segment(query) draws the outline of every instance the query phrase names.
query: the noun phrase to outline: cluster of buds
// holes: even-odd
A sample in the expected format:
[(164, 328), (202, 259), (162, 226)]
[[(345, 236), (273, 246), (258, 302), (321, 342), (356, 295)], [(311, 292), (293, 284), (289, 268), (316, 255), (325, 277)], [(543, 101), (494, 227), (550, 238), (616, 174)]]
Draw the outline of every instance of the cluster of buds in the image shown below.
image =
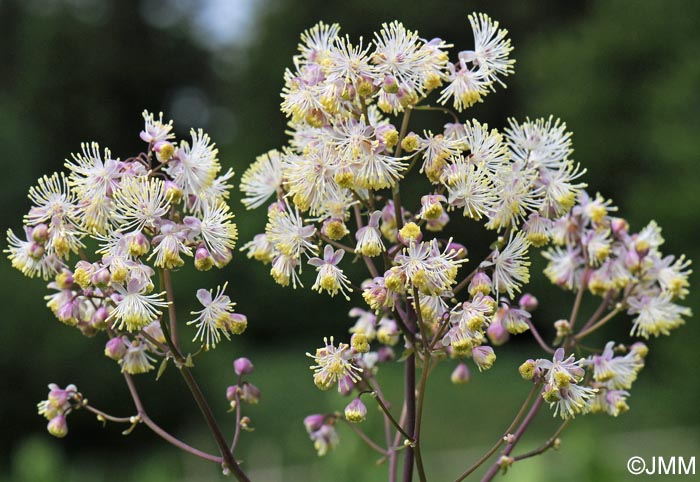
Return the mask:
[(304, 418), (304, 425), (310, 437), (319, 456), (324, 456), (339, 443), (339, 437), (335, 428), (336, 417), (319, 414), (313, 414)]
[(228, 387), (226, 391), (226, 397), (230, 404), (231, 410), (236, 410), (240, 402), (251, 404), (258, 404), (260, 397), (260, 390), (254, 385), (248, 381), (244, 380), (244, 376), (251, 374), (255, 369), (252, 363), (248, 358), (243, 357), (236, 359), (233, 363), (234, 372), (237, 376), (237, 384)]
[(47, 399), (38, 403), (38, 413), (43, 416), (49, 421), (47, 427), (48, 432), (52, 435), (59, 438), (65, 437), (68, 432), (68, 428), (66, 419), (68, 415), (74, 408), (78, 394), (76, 386), (71, 384), (62, 390), (58, 385), (52, 383), (48, 385), (49, 391)]

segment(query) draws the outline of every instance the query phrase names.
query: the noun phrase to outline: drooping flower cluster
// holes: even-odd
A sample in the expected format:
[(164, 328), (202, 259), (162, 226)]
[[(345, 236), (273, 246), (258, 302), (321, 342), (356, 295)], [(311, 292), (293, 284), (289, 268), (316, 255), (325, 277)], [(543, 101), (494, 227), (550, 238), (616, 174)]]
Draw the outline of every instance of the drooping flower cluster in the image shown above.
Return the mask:
[(543, 253), (548, 262), (545, 273), (551, 282), (569, 290), (586, 289), (593, 295), (604, 297), (611, 305), (614, 299), (634, 317), (630, 335), (646, 338), (650, 336), (668, 335), (671, 331), (684, 323), (683, 318), (691, 315), (691, 310), (676, 303), (688, 294), (690, 263), (685, 257), (664, 256), (659, 249), (664, 241), (659, 227), (653, 220), (638, 233), (630, 232), (629, 225), (624, 219), (611, 216), (617, 209), (599, 194), (593, 198), (582, 192), (577, 206), (567, 215), (556, 220), (552, 226), (552, 239), (555, 246)]
[[(473, 118), (461, 123), (457, 113), (481, 101), (513, 72), (512, 47), (505, 30), (483, 13), (468, 16), (474, 36), (474, 49), (460, 52), (450, 61), (449, 44), (440, 39), (426, 40), (397, 21), (383, 24), (370, 43), (340, 35), (340, 26), (320, 23), (303, 33), (292, 67), (285, 72), (281, 108), (289, 119), (289, 145), (258, 157), (242, 177), (243, 202), (249, 210), (267, 205), (266, 229), (241, 248), (250, 257), (270, 265), (272, 278), (281, 285), (303, 286), (302, 266), (313, 265), (318, 275), (311, 289), (365, 304), (351, 308), (350, 344), (327, 342), (312, 355), (315, 385), (324, 390), (336, 385), (341, 394), (354, 397), (344, 411), (348, 422), (364, 421), (367, 411), (359, 396), (369, 392), (380, 398), (376, 374), (380, 364), (395, 360), (393, 347), (403, 341), (407, 349), (401, 359), (418, 359), (425, 369), (445, 358), (470, 359), (480, 371), (489, 369), (496, 360), (495, 346), (505, 345), (510, 336), (529, 332), (554, 359), (528, 360), (520, 370), (563, 419), (596, 410), (615, 415), (625, 410), (627, 391), (643, 365), (641, 344), (626, 346), (626, 355), (614, 356), (611, 343), (600, 353), (576, 361), (570, 353), (581, 340), (624, 311), (635, 317), (631, 334), (646, 337), (669, 333), (691, 312), (675, 303), (688, 293), (689, 260), (662, 256), (658, 249), (663, 241), (655, 222), (633, 235), (624, 220), (609, 215), (616, 210), (602, 196), (590, 197), (581, 178), (585, 172), (572, 157), (572, 136), (565, 123), (553, 117), (509, 121), (501, 131)], [(550, 346), (537, 327), (537, 298), (521, 291), (530, 283), (530, 250), (542, 247), (549, 263), (544, 273), (554, 283), (578, 294), (571, 317), (554, 322), (557, 337)], [(442, 234), (444, 227), (456, 217), (480, 224), (497, 234), (485, 258), (463, 273), (470, 247)], [(338, 442), (333, 425), (339, 414), (315, 415), (309, 432), (321, 455)], [(410, 123), (425, 110), (443, 111), (454, 119), (439, 130), (411, 130)], [(603, 304), (577, 332), (575, 324), (584, 291), (603, 297)], [(405, 197), (404, 180), (413, 170), (421, 174), (423, 190), (418, 200)], [(369, 273), (368, 279), (353, 280), (344, 272), (343, 263), (364, 263)], [(471, 375), (468, 366), (460, 360), (451, 377), (457, 383), (466, 383)], [(429, 105), (430, 97), (443, 106)]]
[(47, 399), (38, 403), (38, 411), (39, 415), (43, 415), (49, 421), (47, 427), (48, 432), (52, 435), (59, 438), (65, 437), (68, 432), (68, 428), (66, 418), (73, 408), (75, 401), (74, 399), (78, 393), (75, 385), (69, 385), (62, 390), (58, 385), (52, 383), (48, 386), (50, 390)]

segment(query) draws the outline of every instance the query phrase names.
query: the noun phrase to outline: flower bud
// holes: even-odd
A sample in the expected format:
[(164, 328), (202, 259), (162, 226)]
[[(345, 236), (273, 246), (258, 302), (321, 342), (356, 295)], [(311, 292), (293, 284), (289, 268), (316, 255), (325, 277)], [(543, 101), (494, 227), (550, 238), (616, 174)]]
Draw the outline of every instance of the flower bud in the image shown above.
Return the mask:
[(169, 203), (176, 205), (180, 203), (183, 198), (184, 193), (180, 187), (175, 183), (173, 181), (167, 180), (164, 185), (166, 198), (171, 202)]
[(120, 337), (116, 337), (111, 339), (106, 343), (104, 352), (106, 356), (112, 359), (117, 361), (122, 359), (126, 353), (127, 349), (126, 345)]
[(391, 347), (387, 346), (382, 346), (377, 351), (377, 362), (387, 362), (395, 360), (395, 355), (394, 351)]
[(214, 265), (214, 260), (207, 249), (205, 247), (201, 247), (196, 250), (195, 254), (194, 261), (195, 268), (199, 271), (207, 271), (211, 269)]
[(359, 397), (351, 401), (345, 408), (344, 413), (346, 420), (352, 423), (357, 423), (361, 422), (365, 420), (367, 411), (366, 407)]
[(236, 359), (233, 363), (234, 370), (236, 374), (240, 376), (252, 373), (254, 371), (254, 367), (252, 363), (249, 359), (244, 357), (241, 357)]
[(167, 163), (171, 159), (175, 152), (175, 148), (171, 142), (164, 140), (163, 141), (159, 141), (154, 144), (153, 149), (156, 153), (156, 156), (159, 162), (163, 163)]
[(91, 281), (94, 286), (101, 288), (107, 287), (111, 279), (111, 274), (107, 268), (103, 267), (94, 272), (91, 277)]
[(472, 297), (479, 293), (486, 295), (490, 294), (491, 288), (491, 280), (489, 276), (483, 271), (479, 271), (474, 275), (470, 281), (468, 288), (469, 293)]
[(246, 330), (247, 326), (247, 318), (245, 315), (237, 313), (231, 313), (229, 316), (228, 328), (230, 332), (236, 335), (240, 335)]
[(538, 305), (538, 301), (536, 297), (529, 293), (526, 293), (521, 296), (518, 303), (520, 308), (526, 311), (531, 312), (537, 309)]
[(465, 384), (469, 382), (471, 378), (471, 374), (466, 364), (462, 363), (459, 363), (452, 373), (450, 379), (453, 384)]
[(369, 342), (366, 336), (362, 333), (354, 333), (351, 338), (351, 346), (353, 350), (359, 353), (367, 353), (370, 348)]
[(510, 335), (501, 323), (500, 318), (497, 314), (489, 325), (486, 331), (487, 336), (491, 343), (495, 346), (500, 346), (506, 343), (509, 339)]
[(254, 385), (250, 383), (244, 383), (240, 389), (240, 399), (244, 402), (250, 404), (258, 404), (260, 397), (260, 390)]
[(420, 242), (423, 236), (419, 226), (413, 222), (409, 222), (404, 225), (402, 229), (399, 230), (398, 237), (399, 241), (403, 244), (408, 246), (412, 243), (416, 242)]
[(636, 354), (637, 355), (641, 358), (645, 358), (647, 355), (649, 351), (648, 347), (645, 343), (641, 342), (635, 342), (630, 346), (630, 350), (631, 352)]
[(127, 245), (130, 255), (137, 257), (143, 256), (148, 252), (150, 248), (150, 244), (148, 240), (144, 234), (140, 231), (136, 231), (125, 235)]
[(408, 153), (414, 152), (416, 150), (420, 147), (420, 140), (419, 136), (412, 132), (403, 138), (402, 143), (401, 141), (401, 146), (404, 151)]
[(528, 380), (532, 380), (536, 373), (536, 364), (534, 360), (528, 358), (524, 363), (520, 365), (518, 369), (520, 374), (523, 379)]
[(386, 75), (382, 83), (382, 87), (384, 91), (390, 94), (396, 94), (399, 90), (399, 86), (394, 77), (389, 75)]
[(323, 425), (325, 420), (325, 416), (321, 414), (313, 414), (305, 417), (303, 422), (308, 433), (316, 432), (316, 431), (320, 430)]
[(226, 390), (226, 397), (229, 402), (233, 402), (231, 404), (232, 408), (236, 408), (235, 407), (236, 396), (238, 392), (238, 386), (236, 385), (231, 385), (233, 386), (228, 386)]
[(42, 258), (45, 252), (45, 249), (43, 245), (36, 243), (32, 243), (29, 248), (28, 253), (30, 257), (36, 260), (38, 260)]
[(390, 124), (385, 124), (387, 125), (382, 125), (375, 128), (375, 135), (378, 140), (384, 144), (386, 148), (390, 149), (394, 147), (398, 142), (398, 131), (394, 126)]
[(553, 324), (556, 330), (556, 334), (557, 338), (562, 338), (570, 334), (571, 334), (571, 326), (567, 320), (561, 319), (563, 320), (558, 320)]
[(496, 356), (493, 349), (489, 346), (479, 346), (472, 349), (472, 359), (477, 365), (480, 371), (487, 370), (491, 368), (496, 359)]
[(48, 226), (42, 223), (35, 226), (32, 230), (31, 234), (31, 238), (37, 243), (41, 244), (45, 244), (49, 238)]
[(341, 219), (335, 218), (327, 218), (323, 223), (321, 229), (321, 233), (325, 236), (332, 240), (336, 241), (341, 239), (346, 236), (349, 232), (345, 224)]
[(104, 306), (100, 306), (94, 313), (90, 321), (90, 325), (94, 328), (100, 330), (98, 329), (103, 329), (107, 327), (106, 321), (109, 316), (109, 310)]
[(338, 378), (338, 387), (339, 393), (343, 396), (347, 396), (351, 394), (355, 387), (355, 384), (352, 378), (348, 375)]
[(62, 438), (66, 436), (68, 432), (67, 422), (65, 416), (61, 415), (57, 415), (48, 422), (47, 428), (48, 432), (55, 437)]
[(622, 218), (611, 218), (611, 226), (612, 232), (616, 237), (620, 237), (627, 233), (629, 226), (628, 222)]

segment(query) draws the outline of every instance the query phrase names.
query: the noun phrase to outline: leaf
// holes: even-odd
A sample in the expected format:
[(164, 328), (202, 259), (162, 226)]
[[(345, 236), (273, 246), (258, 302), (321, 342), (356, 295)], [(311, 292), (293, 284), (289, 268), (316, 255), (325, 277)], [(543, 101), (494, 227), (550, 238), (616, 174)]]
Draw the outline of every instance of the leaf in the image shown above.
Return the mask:
[(168, 365), (169, 357), (165, 357), (161, 363), (157, 373), (156, 380), (157, 381), (158, 381), (165, 371)]

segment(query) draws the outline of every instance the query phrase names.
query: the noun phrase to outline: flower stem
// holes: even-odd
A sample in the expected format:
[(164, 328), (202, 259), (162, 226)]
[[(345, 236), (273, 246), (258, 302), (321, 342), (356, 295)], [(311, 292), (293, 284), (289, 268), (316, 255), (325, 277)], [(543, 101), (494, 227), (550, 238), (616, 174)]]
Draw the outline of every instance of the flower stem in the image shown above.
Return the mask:
[(580, 341), (580, 340), (594, 332), (598, 329), (604, 325), (609, 321), (621, 311), (622, 311), (622, 306), (618, 305), (618, 306), (599, 321), (588, 328), (578, 333), (574, 338), (576, 342)]
[(518, 412), (509, 426), (504, 433), (489, 451), (486, 453), (454, 481), (456, 482), (460, 482), (466, 478), (476, 470), (493, 455), (504, 442), (506, 437), (515, 427), (520, 421), (531, 401), (533, 397), (538, 391), (540, 386), (539, 384), (535, 384), (529, 393)]
[[(218, 423), (215, 418), (213, 413), (200, 388), (186, 364), (186, 360), (172, 340), (167, 326), (161, 317), (161, 327), (168, 345), (173, 355), (179, 363), (178, 366), (180, 373), (205, 420), (210, 431), (222, 455), (226, 467), (233, 472), (234, 476), (241, 482), (251, 482), (246, 475), (240, 468), (231, 451)], [(170, 276), (166, 274), (168, 270), (161, 270), (166, 290), (167, 299), (170, 304), (169, 309), (170, 317), (174, 316), (175, 309), (174, 302), (174, 295)]]
[[(503, 456), (509, 456), (515, 446), (534, 419), (544, 400), (541, 396), (538, 396), (525, 418), (516, 431), (512, 442), (508, 443), (503, 452)], [(497, 460), (487, 472), (480, 482), (488, 482), (492, 480), (498, 472), (500, 468)]]
[(561, 433), (567, 426), (570, 423), (571, 419), (568, 419), (563, 422), (552, 436), (543, 445), (536, 449), (531, 451), (514, 457), (514, 461), (518, 461), (541, 454), (553, 446)]
[(199, 450), (186, 444), (163, 429), (152, 420), (148, 415), (139, 397), (138, 392), (131, 376), (127, 373), (123, 373), (125, 379), (139, 416), (140, 420), (149, 427), (152, 431), (165, 440), (180, 449), (191, 454), (206, 460), (218, 463), (222, 463), (223, 459), (219, 457)]

